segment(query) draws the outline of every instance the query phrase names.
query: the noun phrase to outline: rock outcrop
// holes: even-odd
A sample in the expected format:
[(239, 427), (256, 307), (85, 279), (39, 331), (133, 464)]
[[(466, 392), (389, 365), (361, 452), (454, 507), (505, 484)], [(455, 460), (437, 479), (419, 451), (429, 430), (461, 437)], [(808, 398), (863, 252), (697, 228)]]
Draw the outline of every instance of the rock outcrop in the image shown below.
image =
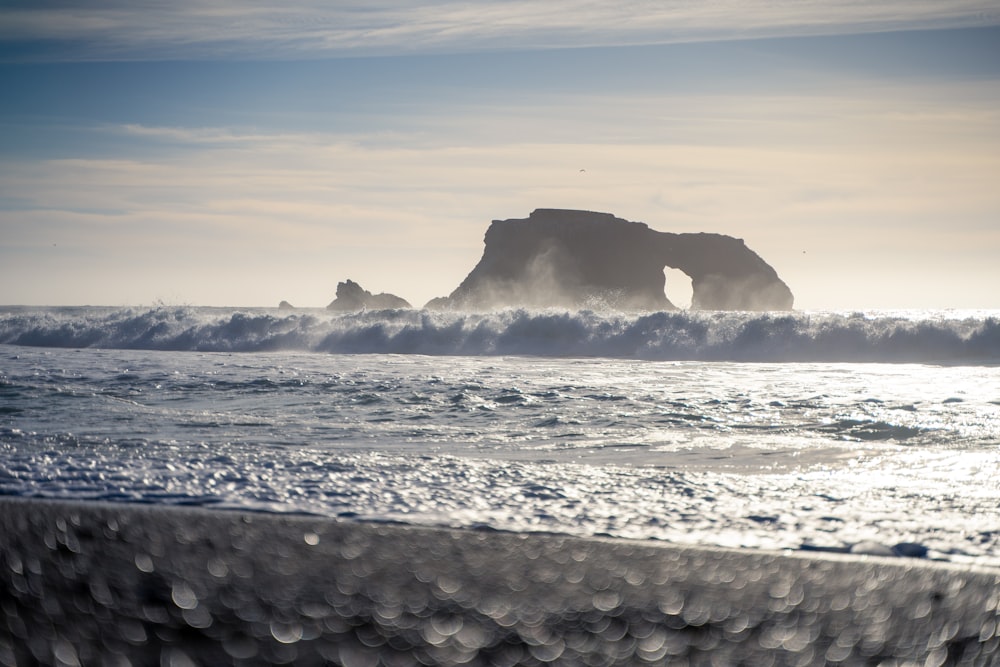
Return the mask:
[(413, 307), (405, 299), (388, 293), (373, 294), (365, 290), (357, 283), (349, 279), (344, 282), (338, 283), (335, 300), (326, 307), (330, 310), (345, 312), (358, 311), (368, 309), (372, 310), (409, 308)]
[(286, 300), (282, 300), (277, 307), (281, 310), (291, 310), (296, 308)]
[(555, 209), (537, 209), (526, 219), (495, 220), (486, 232), (484, 253), (478, 264), (450, 296), (432, 300), (426, 307), (471, 310), (482, 310), (503, 307), (552, 307), (657, 310), (676, 308), (665, 296), (664, 267), (679, 269), (692, 280), (692, 308), (711, 310), (791, 310), (794, 296), (774, 270), (739, 239), (719, 234), (658, 232), (641, 223), (627, 221), (606, 213)]

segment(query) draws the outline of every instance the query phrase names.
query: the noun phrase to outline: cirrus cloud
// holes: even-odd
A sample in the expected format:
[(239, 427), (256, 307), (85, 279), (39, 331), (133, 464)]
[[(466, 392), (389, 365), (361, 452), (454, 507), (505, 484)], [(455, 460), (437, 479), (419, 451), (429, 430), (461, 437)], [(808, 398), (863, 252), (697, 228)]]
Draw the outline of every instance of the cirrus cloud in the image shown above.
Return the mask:
[(97, 0), (80, 7), (59, 2), (17, 3), (0, 8), (0, 52), (6, 60), (23, 60), (298, 59), (345, 56), (649, 44), (785, 36), (835, 34), (1000, 25), (1000, 12), (992, 0), (892, 0), (877, 3), (839, 0), (671, 0), (663, 3), (638, 0), (610, 3), (587, 0), (553, 0), (543, 3), (526, 0), (437, 1), (418, 3), (401, 0), (331, 3), (301, 0), (286, 3), (178, 1), (167, 3), (127, 3), (114, 0)]

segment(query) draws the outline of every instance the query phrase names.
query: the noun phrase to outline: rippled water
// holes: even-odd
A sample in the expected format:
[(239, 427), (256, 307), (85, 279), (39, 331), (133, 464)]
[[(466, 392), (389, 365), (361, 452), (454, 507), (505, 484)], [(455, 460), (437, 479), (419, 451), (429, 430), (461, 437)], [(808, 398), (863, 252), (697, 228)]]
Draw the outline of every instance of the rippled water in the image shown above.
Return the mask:
[(670, 540), (674, 542), (748, 547), (837, 550), (889, 548), (956, 561), (1000, 566), (1000, 371), (997, 367), (903, 364), (678, 362), (540, 357), (489, 357), (283, 352), (220, 353), (41, 348), (3, 345), (0, 353), (0, 494), (196, 505), (230, 509), (309, 513), (366, 520)]

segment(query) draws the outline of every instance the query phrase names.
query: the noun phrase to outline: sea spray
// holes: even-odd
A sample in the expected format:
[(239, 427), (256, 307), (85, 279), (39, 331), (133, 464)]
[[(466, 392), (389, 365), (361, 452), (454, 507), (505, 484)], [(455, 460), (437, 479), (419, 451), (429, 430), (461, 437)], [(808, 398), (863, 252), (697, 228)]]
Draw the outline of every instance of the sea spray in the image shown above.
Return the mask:
[(0, 308), (0, 344), (50, 347), (232, 352), (301, 351), (344, 354), (509, 355), (621, 358), (625, 359), (771, 362), (871, 362), (1000, 363), (1000, 319), (995, 312), (921, 311), (885, 312), (733, 312), (711, 311), (614, 312), (512, 309), (485, 313), (460, 313), (417, 310), (388, 310), (341, 314), (312, 310), (293, 313), (271, 310), (178, 307), (138, 308)]

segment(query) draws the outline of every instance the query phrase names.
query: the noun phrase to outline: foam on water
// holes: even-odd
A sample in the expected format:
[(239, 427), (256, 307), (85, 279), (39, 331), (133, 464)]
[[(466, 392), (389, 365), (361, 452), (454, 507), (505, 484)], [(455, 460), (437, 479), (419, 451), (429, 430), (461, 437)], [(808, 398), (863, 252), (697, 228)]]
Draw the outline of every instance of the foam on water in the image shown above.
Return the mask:
[(297, 312), (176, 307), (107, 309), (81, 308), (0, 308), (0, 344), (53, 347), (243, 352), (266, 351), (448, 355), (518, 355), (707, 361), (1000, 363), (1000, 315), (993, 311), (923, 311), (884, 313), (844, 312), (809, 312), (763, 313), (678, 311), (625, 314), (617, 313), (511, 310), (480, 314), (398, 310), (335, 314), (319, 310)]
[(1000, 565), (996, 510), (1000, 502), (1000, 371), (996, 366), (945, 364), (675, 362), (596, 358), (160, 351), (1, 346), (0, 351), (0, 494), (318, 514), (366, 520), (656, 539), (725, 546), (845, 549), (863, 542), (920, 545), (936, 557)]

